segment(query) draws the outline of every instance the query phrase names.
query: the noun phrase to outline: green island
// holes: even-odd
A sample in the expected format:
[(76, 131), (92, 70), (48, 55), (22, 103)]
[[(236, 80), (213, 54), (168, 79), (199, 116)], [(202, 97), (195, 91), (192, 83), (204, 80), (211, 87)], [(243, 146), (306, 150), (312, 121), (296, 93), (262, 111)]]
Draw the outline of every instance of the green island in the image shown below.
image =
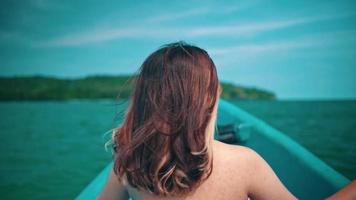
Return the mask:
[[(62, 78), (43, 76), (32, 76), (10, 77), (0, 77), (0, 101), (11, 101), (34, 100), (60, 100), (83, 99), (124, 99), (130, 96), (133, 86), (133, 76), (127, 75), (119, 75), (115, 76), (103, 75), (91, 76), (81, 78)], [(222, 98), (229, 100), (234, 100), (238, 99), (245, 100), (261, 99), (266, 100), (276, 100), (276, 95), (272, 92), (252, 87), (247, 87), (239, 86), (229, 83), (222, 82), (223, 91), (222, 94)]]

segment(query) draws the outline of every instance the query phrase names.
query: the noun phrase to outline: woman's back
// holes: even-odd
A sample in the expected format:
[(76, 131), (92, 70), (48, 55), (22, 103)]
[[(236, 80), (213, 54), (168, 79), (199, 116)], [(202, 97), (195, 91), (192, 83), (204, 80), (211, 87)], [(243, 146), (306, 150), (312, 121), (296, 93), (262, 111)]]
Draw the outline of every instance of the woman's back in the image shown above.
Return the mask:
[[(159, 197), (146, 191), (141, 191), (126, 185), (125, 187), (130, 195), (133, 199), (148, 200), (155, 200), (159, 199), (164, 200), (173, 200), (177, 199), (196, 200), (205, 199), (203, 200), (236, 199), (247, 199), (249, 196), (258, 199), (294, 199), (294, 197), (286, 190), (277, 177), (265, 162), (257, 153), (250, 149), (242, 146), (225, 144), (214, 140), (213, 145), (213, 169), (210, 177), (206, 180), (194, 191), (184, 196), (176, 197)], [(271, 186), (254, 192), (254, 188), (259, 188), (263, 185), (267, 185)], [(270, 196), (262, 196), (266, 194)]]
[(248, 159), (246, 157), (248, 149), (240, 146), (232, 147), (228, 145), (214, 140), (213, 145), (213, 169), (211, 174), (208, 179), (203, 182), (196, 190), (191, 193), (181, 197), (162, 197), (158, 198), (156, 195), (148, 193), (147, 191), (139, 191), (129, 186), (127, 188), (130, 195), (135, 199), (148, 200), (165, 199), (163, 200), (184, 199), (205, 199), (207, 200), (212, 199), (216, 200), (221, 199), (247, 199), (247, 190), (246, 185), (248, 177), (247, 170), (248, 172)]

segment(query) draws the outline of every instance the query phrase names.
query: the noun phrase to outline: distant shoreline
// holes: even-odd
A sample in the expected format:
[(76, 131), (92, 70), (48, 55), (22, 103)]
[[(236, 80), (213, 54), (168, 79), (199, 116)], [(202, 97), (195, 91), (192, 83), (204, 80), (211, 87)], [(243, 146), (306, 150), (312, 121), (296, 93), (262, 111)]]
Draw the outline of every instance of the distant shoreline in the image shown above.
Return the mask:
[[(132, 80), (133, 76), (125, 75), (110, 76), (108, 75), (98, 75), (96, 76), (90, 76), (82, 78), (59, 78), (51, 76), (27, 76), (5, 77), (0, 77), (0, 101), (45, 101), (52, 100), (57, 101), (80, 100), (93, 100), (108, 99), (106, 100), (128, 99), (133, 88)], [(221, 97), (227, 100), (277, 100), (276, 96), (273, 92), (258, 88), (239, 86), (229, 83), (221, 82), (223, 89), (222, 95)]]

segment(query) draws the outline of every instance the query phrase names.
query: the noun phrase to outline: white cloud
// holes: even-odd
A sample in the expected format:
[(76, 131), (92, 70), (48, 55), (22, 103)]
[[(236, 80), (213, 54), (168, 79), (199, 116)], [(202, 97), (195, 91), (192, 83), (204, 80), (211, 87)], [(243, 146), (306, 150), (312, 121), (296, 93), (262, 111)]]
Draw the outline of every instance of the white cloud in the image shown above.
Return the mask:
[[(273, 21), (257, 22), (250, 22), (241, 24), (218, 26), (204, 26), (182, 27), (167, 27), (156, 25), (147, 25), (143, 23), (145, 25), (130, 27), (107, 27), (103, 28), (99, 27), (86, 31), (55, 38), (41, 43), (35, 46), (44, 47), (73, 46), (77, 46), (114, 40), (129, 38), (160, 38), (177, 39), (187, 39), (199, 37), (211, 37), (234, 36), (249, 36), (269, 31), (286, 28), (302, 24), (313, 23), (313, 22), (327, 20), (350, 16), (350, 15), (341, 14), (333, 17), (328, 16), (306, 17), (302, 18)], [(210, 9), (202, 8), (201, 9), (191, 10), (181, 14), (166, 16), (160, 16), (157, 18), (152, 18), (146, 20), (149, 22), (167, 20), (171, 20), (204, 13)]]
[(259, 32), (268, 31), (276, 29), (289, 27), (295, 25), (309, 22), (308, 20), (302, 19), (295, 19), (293, 20), (278, 21), (262, 22), (248, 23), (240, 25), (219, 26), (201, 27), (195, 28), (191, 30), (188, 34), (188, 36), (192, 37), (203, 36), (214, 36), (237, 35), (243, 35), (254, 34)]
[(240, 55), (242, 54), (246, 56), (246, 54), (256, 55), (257, 54), (267, 52), (283, 50), (287, 50), (299, 48), (303, 48), (307, 47), (314, 46), (314, 44), (307, 41), (296, 41), (294, 42), (273, 42), (258, 44), (248, 44), (242, 45), (223, 48), (214, 48), (208, 49), (209, 53), (213, 55), (218, 55), (233, 54)]
[(251, 23), (238, 25), (220, 26), (189, 27), (179, 27), (175, 28), (167, 27), (140, 27), (118, 28), (112, 28), (91, 30), (84, 32), (69, 35), (57, 38), (42, 43), (38, 46), (55, 46), (75, 46), (88, 44), (108, 41), (117, 39), (132, 38), (170, 38), (179, 37), (190, 38), (206, 36), (248, 35), (276, 29), (283, 28), (306, 22), (307, 21), (298, 19), (296, 20), (290, 20), (273, 22)]
[(96, 43), (120, 38), (131, 37), (134, 35), (138, 35), (139, 34), (139, 30), (134, 28), (122, 29), (118, 28), (120, 29), (92, 30), (90, 31), (73, 34), (62, 37), (57, 38), (41, 43), (38, 45), (39, 47), (64, 46), (78, 46), (88, 44)]
[[(228, 67), (235, 66), (239, 64), (245, 65), (247, 63), (256, 61), (261, 63), (261, 59), (266, 59), (265, 55), (271, 55), (275, 59), (288, 59), (294, 57), (311, 59), (312, 58), (330, 56), (341, 56), (345, 59), (350, 58), (354, 58), (352, 52), (345, 51), (345, 45), (352, 46), (356, 41), (356, 31), (351, 31), (348, 30), (344, 31), (337, 31), (322, 33), (309, 34), (293, 38), (286, 40), (282, 40), (257, 43), (249, 43), (217, 48), (207, 48), (208, 53), (210, 54), (218, 65)], [(311, 50), (309, 53), (302, 53), (304, 49)], [(336, 51), (335, 49), (344, 49), (343, 52)], [(278, 54), (280, 56), (274, 56)]]
[[(260, 43), (251, 43), (234, 46), (219, 48), (208, 48), (210, 54), (214, 55), (237, 54), (242, 54), (246, 55), (249, 54), (254, 55), (267, 52), (278, 51), (286, 51), (295, 49), (315, 47), (326, 47), (332, 45), (340, 45), (349, 44), (356, 41), (356, 31), (336, 31), (332, 32), (311, 34), (310, 34), (287, 40), (283, 40), (275, 41)], [(347, 40), (339, 40), (335, 38), (342, 38)]]
[(189, 17), (206, 14), (207, 12), (208, 14), (210, 10), (208, 7), (204, 7), (202, 8), (198, 8), (190, 10), (183, 12), (172, 12), (168, 14), (164, 14), (154, 17), (150, 18), (144, 21), (149, 23), (151, 22), (154, 23), (160, 23), (166, 21), (170, 21), (179, 19), (183, 19)]
[(250, 0), (242, 3), (241, 2), (237, 2), (237, 4), (233, 5), (221, 5), (217, 6), (207, 5), (203, 7), (196, 8), (188, 10), (177, 10), (169, 11), (168, 13), (164, 13), (160, 15), (150, 18), (149, 18), (144, 22), (148, 23), (152, 22), (157, 23), (165, 22), (174, 20), (183, 19), (195, 16), (203, 16), (207, 14), (210, 15), (228, 14), (234, 12), (249, 8), (257, 3), (257, 1)]

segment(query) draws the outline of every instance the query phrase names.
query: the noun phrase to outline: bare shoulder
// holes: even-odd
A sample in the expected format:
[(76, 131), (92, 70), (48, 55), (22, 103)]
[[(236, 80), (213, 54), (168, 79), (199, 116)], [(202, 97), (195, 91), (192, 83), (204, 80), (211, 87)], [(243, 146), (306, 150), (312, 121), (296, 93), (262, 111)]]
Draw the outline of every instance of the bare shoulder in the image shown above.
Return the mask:
[(239, 179), (243, 179), (245, 184), (253, 184), (251, 183), (254, 179), (254, 177), (258, 176), (260, 177), (265, 176), (266, 173), (271, 173), (272, 170), (265, 160), (255, 151), (251, 148), (239, 145), (234, 145), (223, 143), (216, 140), (214, 144), (217, 154), (216, 152), (218, 158), (223, 165), (224, 166), (231, 166), (227, 168), (235, 177)]
[(248, 195), (254, 199), (265, 199), (267, 196), (270, 199), (296, 199), (281, 182), (272, 169), (268, 164), (258, 153), (251, 149), (247, 147), (236, 145), (232, 145), (226, 144), (216, 141), (214, 144), (216, 148), (219, 159), (228, 164), (233, 176), (230, 176), (233, 180), (242, 182)]
[(219, 141), (214, 141), (214, 145), (217, 150), (217, 154), (225, 159), (230, 161), (231, 162), (236, 162), (236, 164), (243, 165), (248, 165), (255, 164), (259, 162), (261, 162), (261, 156), (256, 152), (252, 149), (244, 146), (238, 145), (234, 145), (223, 143)]
[(219, 169), (216, 171), (224, 183), (228, 184), (231, 188), (238, 188), (238, 191), (235, 191), (236, 194), (243, 194), (247, 197), (252, 180), (255, 175), (259, 160), (259, 155), (253, 150), (247, 147), (238, 145), (232, 145), (223, 143), (218, 141), (214, 141), (213, 149), (214, 153), (214, 158), (216, 165), (213, 166)]
[(216, 158), (221, 165), (238, 179), (244, 179), (245, 183), (249, 182), (245, 179), (250, 179), (251, 177), (256, 171), (262, 165), (264, 161), (259, 154), (252, 149), (244, 146), (238, 145), (232, 145), (223, 143), (218, 141), (214, 141), (214, 147), (215, 155), (214, 160)]

